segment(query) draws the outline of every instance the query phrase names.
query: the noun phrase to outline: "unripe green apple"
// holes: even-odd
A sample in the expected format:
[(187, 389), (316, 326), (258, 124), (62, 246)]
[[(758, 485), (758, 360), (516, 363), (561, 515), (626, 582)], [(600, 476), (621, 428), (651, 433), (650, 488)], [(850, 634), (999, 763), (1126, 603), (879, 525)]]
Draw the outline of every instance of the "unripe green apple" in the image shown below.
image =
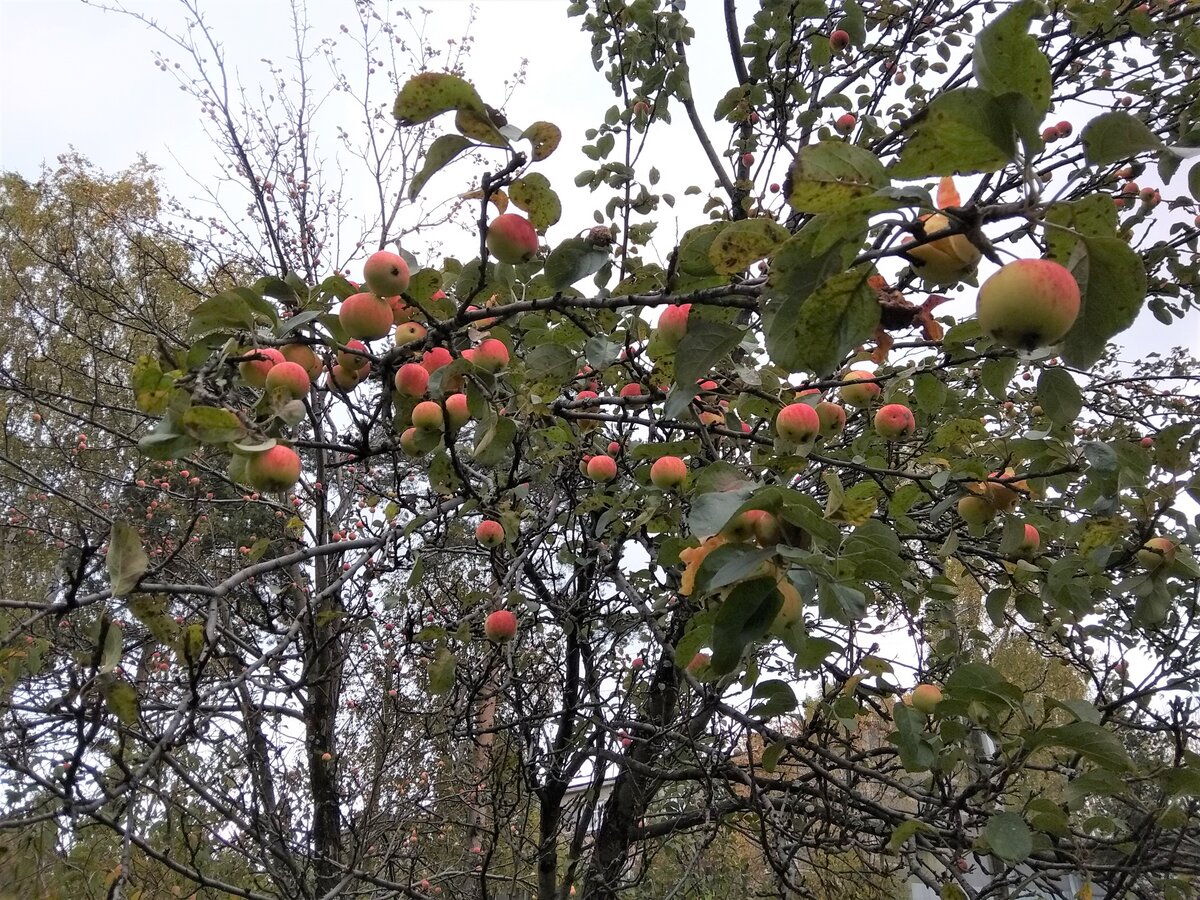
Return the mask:
[(777, 415), (775, 425), (777, 434), (786, 441), (796, 444), (805, 443), (814, 439), (821, 431), (821, 423), (817, 411), (806, 403), (793, 403), (783, 407)]
[(878, 410), (874, 418), (874, 430), (884, 439), (893, 441), (909, 437), (916, 431), (915, 419), (911, 410), (903, 404), (893, 403), (885, 405)]
[(977, 301), (977, 316), (981, 329), (1002, 345), (1028, 350), (1056, 343), (1068, 333), (1078, 317), (1081, 301), (1079, 285), (1067, 269), (1054, 261), (1042, 259), (1025, 259), (1008, 263), (986, 280), (979, 290)]
[(587, 463), (587, 476), (594, 482), (609, 482), (617, 477), (617, 463), (612, 457), (605, 455), (596, 455)]
[(912, 707), (927, 715), (931, 715), (942, 700), (942, 692), (936, 685), (928, 684), (918, 684), (912, 692)]
[(679, 304), (665, 307), (660, 315), (657, 325), (657, 333), (661, 341), (668, 347), (674, 347), (680, 342), (686, 333), (691, 304)]
[(244, 351), (243, 355), (255, 354), (261, 358), (243, 361), (238, 366), (241, 379), (252, 387), (263, 388), (270, 370), (278, 363), (285, 361), (283, 354), (275, 348), (255, 348)]
[(414, 407), (411, 418), (413, 426), (428, 431), (441, 431), (444, 424), (443, 408), (435, 401), (422, 401)]
[(476, 538), (479, 544), (488, 548), (494, 548), (503, 544), (505, 540), (505, 528), (500, 522), (493, 520), (483, 520), (476, 528)]
[(681, 458), (674, 456), (664, 456), (655, 461), (650, 470), (650, 480), (653, 485), (661, 489), (669, 489), (678, 487), (684, 484), (688, 475), (687, 465)]
[(996, 514), (996, 509), (986, 497), (974, 495), (966, 495), (958, 501), (957, 510), (960, 517), (969, 525), (975, 526), (985, 524), (993, 520)]
[(864, 381), (864, 379), (873, 379), (877, 377), (872, 373), (861, 370), (853, 370), (846, 373), (842, 378), (843, 384), (839, 389), (839, 396), (844, 403), (859, 407), (867, 407), (881, 394), (881, 387), (873, 381)]
[(1173, 540), (1163, 537), (1155, 537), (1146, 541), (1142, 548), (1137, 553), (1137, 559), (1142, 566), (1151, 571), (1173, 563), (1176, 556), (1176, 545)]
[(296, 484), (299, 479), (301, 471), (301, 460), (297, 453), (289, 447), (278, 444), (268, 450), (251, 457), (246, 466), (247, 482), (260, 491), (286, 491)]
[(414, 457), (423, 455), (418, 442), (418, 429), (415, 427), (409, 427), (402, 432), (400, 439), (401, 448), (406, 455)]
[(412, 397), (419, 397), (424, 395), (427, 389), (430, 375), (427, 369), (417, 363), (406, 363), (397, 370), (394, 380), (396, 391), (402, 395)]
[(390, 298), (400, 294), (408, 288), (410, 279), (408, 265), (402, 257), (393, 252), (381, 250), (371, 255), (364, 265), (364, 280), (369, 290), (380, 298)]
[(502, 263), (517, 264), (528, 262), (536, 255), (538, 248), (538, 239), (536, 231), (528, 219), (516, 214), (502, 214), (489, 223), (486, 239), (487, 250)]
[(783, 599), (780, 609), (772, 623), (771, 629), (777, 633), (785, 630), (803, 616), (803, 601), (798, 591), (788, 578), (784, 577), (777, 580), (777, 587)]
[(499, 643), (506, 642), (515, 636), (518, 623), (515, 614), (509, 610), (497, 610), (488, 615), (485, 621), (484, 628), (485, 634), (489, 640)]
[(269, 391), (278, 391), (293, 399), (301, 399), (309, 393), (311, 382), (308, 374), (304, 367), (298, 363), (284, 360), (278, 363), (268, 372), (265, 383), (265, 388)]
[(395, 332), (395, 342), (397, 346), (402, 346), (420, 341), (426, 337), (427, 331), (425, 327), (418, 323), (414, 322), (406, 322), (396, 327)]
[(339, 311), (339, 319), (344, 330), (350, 337), (369, 341), (385, 337), (392, 329), (394, 322), (392, 309), (386, 301), (368, 292), (363, 292), (352, 295), (344, 300)]

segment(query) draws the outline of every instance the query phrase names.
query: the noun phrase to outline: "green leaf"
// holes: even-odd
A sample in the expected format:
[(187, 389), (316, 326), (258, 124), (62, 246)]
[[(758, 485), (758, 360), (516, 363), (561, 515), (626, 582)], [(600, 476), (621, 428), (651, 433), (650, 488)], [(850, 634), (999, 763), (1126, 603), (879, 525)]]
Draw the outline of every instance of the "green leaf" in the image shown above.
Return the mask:
[(809, 371), (821, 376), (831, 373), (841, 362), (846, 353), (868, 339), (879, 324), (880, 310), (876, 294), (867, 281), (874, 271), (870, 265), (864, 264), (830, 277), (809, 295), (788, 291), (795, 282), (806, 282), (808, 275), (802, 260), (800, 272), (792, 268), (790, 254), (782, 260), (780, 251), (767, 285), (772, 297), (772, 311), (766, 333), (767, 350), (772, 360), (785, 369)]
[(517, 425), (511, 418), (504, 416), (497, 416), (492, 422), (490, 427), (477, 436), (472, 458), (482, 466), (492, 466), (498, 464), (510, 454), (517, 434)]
[(847, 538), (843, 546), (841, 556), (854, 567), (854, 576), (862, 580), (875, 581), (899, 587), (910, 570), (910, 564), (900, 557), (902, 548), (900, 540), (892, 528), (877, 519), (870, 519), (857, 527)]
[(531, 161), (536, 162), (543, 160), (553, 153), (561, 141), (561, 130), (552, 123), (544, 121), (536, 121), (522, 133), (522, 137), (530, 141), (532, 145)]
[(460, 135), (447, 134), (439, 137), (431, 144), (425, 156), (422, 168), (413, 178), (409, 193), (409, 199), (415, 199), (430, 178), (461, 153), (472, 145), (468, 139)]
[(726, 228), (730, 226), (729, 222), (720, 221), (698, 226), (684, 233), (681, 239), (678, 251), (677, 267), (681, 273), (699, 277), (715, 275), (716, 270), (709, 256), (709, 251), (716, 237)]
[(842, 141), (830, 140), (804, 146), (796, 156), (790, 168), (784, 187), (786, 199), (790, 206), (799, 212), (818, 213), (837, 213), (853, 201), (872, 195), (879, 189), (890, 185), (890, 180), (884, 167), (877, 157), (869, 151)]
[(867, 614), (867, 603), (865, 594), (852, 586), (835, 582), (822, 582), (818, 591), (818, 606), (821, 616), (831, 618), (846, 626), (852, 626)]
[(1132, 764), (1127, 752), (1116, 735), (1097, 724), (1085, 721), (1079, 721), (1060, 727), (1044, 729), (1033, 734), (1030, 740), (1031, 749), (1052, 746), (1062, 747), (1077, 753), (1105, 769), (1121, 772), (1132, 770)]
[(106, 679), (103, 689), (104, 698), (109, 711), (123, 723), (131, 727), (138, 725), (139, 709), (137, 693), (133, 685), (123, 680), (113, 678)]
[(1162, 142), (1143, 122), (1132, 115), (1124, 112), (1108, 112), (1093, 118), (1083, 129), (1081, 137), (1086, 159), (1090, 164), (1103, 165), (1118, 162), (1150, 150), (1156, 150), (1162, 147)]
[(963, 88), (938, 95), (915, 120), (915, 131), (904, 146), (899, 160), (891, 170), (892, 176), (903, 179), (913, 179), (934, 175), (949, 175), (997, 171), (1013, 160), (1016, 148), (1012, 125), (1004, 109), (989, 92), (978, 88)]
[(703, 493), (695, 498), (688, 515), (689, 528), (693, 534), (704, 537), (719, 533), (757, 487), (753, 484), (747, 483), (736, 489)]
[(547, 343), (540, 343), (531, 350), (525, 360), (526, 376), (531, 381), (550, 381), (556, 384), (564, 384), (574, 377), (579, 367), (579, 361), (576, 352), (570, 348), (561, 344)]
[(770, 255), (778, 245), (790, 238), (790, 233), (782, 226), (768, 218), (752, 218), (733, 223), (720, 231), (709, 246), (709, 261), (716, 272), (722, 274), (733, 274), (742, 272), (754, 262)]
[(1069, 268), (1081, 287), (1081, 309), (1076, 323), (1064, 339), (1062, 356), (1071, 364), (1081, 368), (1088, 368), (1100, 359), (1109, 340), (1132, 325), (1142, 307), (1147, 292), (1147, 276), (1141, 256), (1119, 238), (1086, 236), (1077, 242), (1069, 259), (1057, 259)]
[(240, 440), (247, 431), (236, 415), (230, 410), (222, 408), (202, 406), (194, 406), (187, 409), (179, 421), (184, 433), (202, 443), (217, 444)]
[(998, 401), (1003, 401), (1007, 398), (1009, 385), (1019, 365), (1018, 360), (1014, 357), (1001, 357), (985, 361), (980, 368), (980, 382), (991, 396)]
[(471, 109), (459, 109), (455, 117), (455, 126), (461, 134), (479, 143), (495, 147), (507, 147), (509, 142), (505, 136), (497, 127), (490, 115), (486, 111), (478, 111)]
[(1189, 192), (1195, 200), (1200, 201), (1200, 163), (1191, 167), (1188, 174), (1188, 184)]
[(1031, 0), (1022, 0), (991, 22), (977, 37), (973, 52), (974, 74), (979, 85), (997, 97), (1009, 93), (1016, 93), (1028, 98), (1039, 119), (1049, 110), (1052, 88), (1050, 64), (1035, 38), (1029, 34), (1029, 24), (1037, 6)]
[(926, 832), (930, 830), (930, 826), (925, 823), (915, 819), (908, 819), (894, 829), (887, 843), (887, 850), (894, 853), (900, 850), (907, 841), (919, 832)]
[(792, 686), (783, 680), (773, 679), (758, 683), (753, 689), (749, 714), (766, 720), (791, 712), (798, 704)]
[(606, 248), (597, 248), (585, 238), (576, 237), (565, 240), (551, 252), (545, 263), (544, 272), (547, 281), (556, 291), (561, 290), (590, 275), (599, 271), (610, 258), (610, 251)]
[(432, 694), (439, 695), (448, 693), (452, 688), (454, 683), (457, 659), (454, 653), (447, 646), (441, 645), (428, 665), (429, 689)]
[(158, 361), (154, 357), (143, 355), (138, 358), (133, 370), (132, 385), (138, 409), (150, 415), (162, 415), (169, 405), (170, 392), (175, 380), (173, 376), (164, 374)]
[(676, 382), (681, 385), (691, 385), (707, 374), (739, 344), (743, 336), (743, 330), (737, 327), (712, 320), (693, 318), (689, 321), (687, 330), (676, 351)]
[(393, 107), (393, 116), (401, 126), (409, 126), (425, 122), (447, 111), (465, 109), (486, 115), (486, 110), (482, 101), (472, 85), (460, 77), (446, 73), (423, 72), (411, 77), (400, 90)]
[(732, 590), (719, 609), (713, 624), (711, 668), (716, 675), (728, 674), (736, 668), (747, 645), (765, 635), (782, 605), (782, 597), (777, 589), (773, 578), (761, 578), (740, 583)]
[(1032, 833), (1024, 820), (1018, 813), (1002, 812), (991, 815), (984, 830), (983, 835), (993, 854), (1010, 863), (1018, 862), (1028, 857), (1033, 851)]
[(541, 233), (559, 221), (562, 211), (561, 203), (556, 193), (551, 189), (549, 181), (543, 174), (533, 172), (515, 181), (509, 187), (509, 198), (519, 208), (527, 212), (530, 220), (536, 230)]
[(215, 330), (250, 330), (260, 323), (273, 325), (278, 319), (273, 307), (259, 295), (246, 288), (236, 288), (221, 293), (199, 304), (191, 313), (189, 334), (196, 335)]
[(1073, 377), (1062, 366), (1043, 369), (1038, 379), (1036, 393), (1037, 401), (1051, 421), (1064, 425), (1073, 424), (1078, 417), (1082, 408), (1082, 394)]
[(148, 569), (149, 561), (136, 530), (126, 522), (118, 520), (113, 523), (109, 536), (106, 558), (106, 568), (113, 597), (124, 596), (131, 592)]
[(968, 663), (958, 667), (947, 680), (945, 685), (947, 697), (967, 703), (978, 702), (993, 708), (1016, 708), (1023, 702), (1024, 694), (1020, 687), (1009, 682), (996, 670), (984, 663)]

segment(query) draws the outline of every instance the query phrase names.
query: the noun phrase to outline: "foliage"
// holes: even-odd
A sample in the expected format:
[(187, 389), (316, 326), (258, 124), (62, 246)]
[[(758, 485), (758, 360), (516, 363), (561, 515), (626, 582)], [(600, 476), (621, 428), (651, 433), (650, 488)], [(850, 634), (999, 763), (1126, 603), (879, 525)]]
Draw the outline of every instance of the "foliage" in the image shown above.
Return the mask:
[[(5, 545), (34, 575), (5, 589), (0, 652), (7, 818), (28, 894), (57, 895), (78, 853), (105, 855), (106, 891), (202, 890), (244, 897), (713, 895), (739, 890), (810, 897), (873, 896), (911, 878), (946, 896), (993, 896), (1012, 887), (1066, 897), (1071, 874), (1109, 896), (1193, 897), (1200, 779), (1194, 687), (1198, 678), (1195, 362), (1179, 349), (1123, 361), (1111, 345), (1145, 307), (1165, 323), (1185, 317), (1196, 300), (1196, 204), (1175, 173), (1197, 137), (1196, 4), (770, 0), (723, 11), (735, 81), (722, 98), (697, 98), (689, 79), (694, 28), (680, 2), (572, 0), (616, 101), (588, 135), (574, 191), (551, 183), (544, 160), (570, 151), (551, 122), (509, 123), (500, 89), (420, 50), (386, 102), (411, 163), (391, 185), (379, 161), (379, 247), (408, 232), (393, 222), (438, 191), (469, 202), (478, 220), (457, 258), (401, 250), (412, 280), (393, 306), (397, 336), (352, 346), (337, 309), (355, 290), (315, 229), (351, 200), (328, 197), (322, 214), (287, 193), (295, 227), (272, 211), (275, 179), (315, 179), (297, 157), (247, 156), (253, 143), (226, 114), (217, 145), (240, 163), (260, 248), (181, 239), (144, 169), (109, 180), (77, 161), (33, 185), (8, 177), (1, 221), (16, 304), (3, 337)], [(1060, 262), (1080, 291), (1080, 312), (1060, 344), (1012, 349), (984, 335), (966, 304), (995, 267), (1017, 257)], [(317, 354), (322, 372), (303, 401), (253, 385), (238, 365), (298, 344)], [(708, 187), (669, 184), (643, 157), (648, 135), (670, 127), (712, 168)], [(510, 266), (488, 256), (488, 218), (517, 208), (546, 242), (533, 261)], [(248, 486), (247, 461), (282, 443), (302, 455), (301, 481), (278, 495)], [(781, 408), (822, 403), (835, 424), (794, 438), (774, 427)], [(909, 408), (916, 431), (885, 438), (873, 417), (885, 403)], [(649, 467), (665, 455), (687, 461), (683, 486), (655, 488)], [(519, 617), (512, 642), (487, 641), (482, 622), (497, 608)], [(395, 374), (415, 362), (430, 372), (424, 396), (403, 393)], [(482, 518), (501, 523), (506, 541), (489, 549), (472, 538)], [(418, 401), (443, 408), (442, 428), (414, 426)], [(199, 95), (224, 103), (224, 59)], [(474, 159), (479, 177), (455, 182), (445, 165)], [(579, 220), (584, 188), (595, 198), (594, 224)], [(175, 38), (204, 73), (201, 45)], [(356, 6), (370, 42), (372, 5)], [(1160, 189), (1137, 186), (1154, 164)], [(867, 380), (840, 394), (848, 370)], [(104, 437), (74, 438), (86, 420)]]

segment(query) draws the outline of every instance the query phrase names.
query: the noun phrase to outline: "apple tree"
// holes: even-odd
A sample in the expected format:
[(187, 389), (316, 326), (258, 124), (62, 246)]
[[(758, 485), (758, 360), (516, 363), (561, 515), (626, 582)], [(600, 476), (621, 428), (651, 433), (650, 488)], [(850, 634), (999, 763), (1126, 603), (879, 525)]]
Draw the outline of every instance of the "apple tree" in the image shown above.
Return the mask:
[[(441, 252), (385, 229), (345, 275), (274, 251), (190, 308), (185, 334), (129, 366), (142, 454), (183, 482), (194, 514), (254, 524), (201, 553), (158, 555), (123, 512), (91, 525), (105, 545), (63, 590), (10, 605), (26, 611), (5, 636), (6, 779), (18, 787), (12, 829), (52, 819), (99, 824), (119, 836), (126, 859), (149, 858), (203, 889), (241, 897), (601, 897), (738, 889), (804, 897), (863, 896), (902, 884), (941, 897), (1193, 897), (1198, 861), (1197, 587), (1195, 362), (1185, 350), (1114, 345), (1145, 310), (1179, 335), (1195, 302), (1197, 225), (1197, 6), (1193, 3), (759, 0), (689, 11), (679, 0), (572, 0), (562, 11), (578, 19), (614, 99), (577, 149), (552, 121), (510, 122), (500, 88), (432, 64), (399, 81), (390, 111), (399, 135), (426, 134), (402, 197), (460, 199), (472, 230), (439, 237)], [(692, 82), (701, 25), (727, 46), (725, 92), (706, 98)], [(655, 140), (705, 167), (690, 185), (654, 159)], [(551, 181), (552, 162), (580, 150), (574, 184)], [(184, 548), (198, 517), (153, 536)], [(47, 666), (25, 648), (71, 641)]]

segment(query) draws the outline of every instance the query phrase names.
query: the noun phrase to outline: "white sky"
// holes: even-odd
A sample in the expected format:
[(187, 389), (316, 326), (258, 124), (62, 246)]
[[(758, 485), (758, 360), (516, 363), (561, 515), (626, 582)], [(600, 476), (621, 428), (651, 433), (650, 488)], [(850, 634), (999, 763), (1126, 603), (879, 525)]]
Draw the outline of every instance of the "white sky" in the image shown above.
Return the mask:
[[(132, 163), (139, 152), (161, 167), (168, 190), (185, 197), (193, 191), (188, 176), (202, 179), (215, 168), (194, 101), (153, 65), (151, 49), (169, 50), (162, 39), (131, 18), (103, 12), (75, 0), (0, 0), (0, 167), (30, 176), (72, 145), (104, 170), (114, 171)], [(520, 126), (541, 118), (556, 122), (565, 134), (557, 154), (539, 166), (564, 199), (565, 218), (549, 232), (551, 244), (592, 225), (591, 211), (599, 197), (573, 187), (574, 173), (593, 164), (578, 152), (585, 129), (598, 123), (615, 98), (589, 60), (589, 38), (580, 31), (580, 20), (565, 17), (566, 0), (480, 0), (468, 73), (488, 100), (487, 81), (513, 73), (523, 56), (529, 59), (528, 80), (508, 106), (509, 119)], [(245, 83), (257, 83), (264, 56), (283, 63), (289, 52), (290, 26), (287, 0), (200, 0), (205, 14), (225, 47), (227, 59)], [(657, 216), (664, 246), (674, 234), (702, 221), (681, 195), (690, 182), (707, 190), (713, 178), (695, 150), (681, 109), (672, 126), (656, 130), (647, 156), (664, 174), (658, 187), (679, 196), (683, 218), (677, 223), (664, 205)], [(718, 3), (700, 0), (687, 8), (698, 34), (689, 54), (699, 110), (705, 116), (733, 81)], [(1199, 345), (1196, 321), (1166, 329), (1147, 314), (1121, 338), (1128, 356), (1177, 344)], [(308, 0), (313, 36), (336, 35), (339, 23), (353, 21), (351, 0)], [(433, 28), (442, 38), (460, 35), (469, 15), (467, 0), (426, 0), (418, 6), (434, 10)], [(131, 7), (152, 13), (171, 26), (182, 21), (182, 9), (172, 0), (126, 0)], [(445, 196), (462, 183), (444, 172), (425, 191)], [(955, 315), (970, 314), (965, 301), (943, 308)], [(1185, 190), (1185, 169), (1174, 180), (1175, 191)], [(714, 129), (714, 144), (723, 147), (725, 134)], [(756, 4), (742, 0), (743, 20)], [(1151, 168), (1141, 183), (1155, 186)]]

